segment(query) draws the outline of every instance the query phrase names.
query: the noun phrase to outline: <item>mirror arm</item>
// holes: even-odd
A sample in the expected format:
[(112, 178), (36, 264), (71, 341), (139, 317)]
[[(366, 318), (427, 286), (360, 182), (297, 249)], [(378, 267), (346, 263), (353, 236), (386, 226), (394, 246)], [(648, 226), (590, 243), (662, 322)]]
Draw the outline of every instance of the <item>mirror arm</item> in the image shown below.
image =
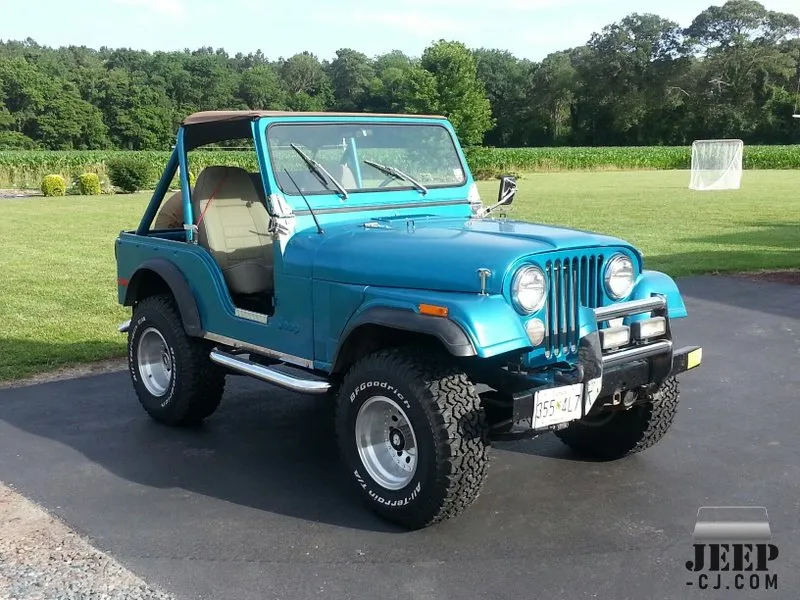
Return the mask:
[(477, 212), (477, 216), (481, 218), (488, 216), (490, 213), (500, 207), (506, 204), (502, 202), (498, 202), (493, 205), (489, 207), (481, 207)]

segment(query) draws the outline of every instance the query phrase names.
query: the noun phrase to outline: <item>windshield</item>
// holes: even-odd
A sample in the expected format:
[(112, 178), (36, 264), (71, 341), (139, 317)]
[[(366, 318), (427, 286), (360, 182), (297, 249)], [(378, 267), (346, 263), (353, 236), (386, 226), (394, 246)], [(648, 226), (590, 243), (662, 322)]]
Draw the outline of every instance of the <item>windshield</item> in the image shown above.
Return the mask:
[(384, 191), (412, 189), (423, 195), (431, 188), (463, 185), (465, 181), (465, 173), (451, 135), (445, 127), (434, 124), (356, 124), (329, 123), (325, 124), (273, 124), (267, 130), (268, 147), (274, 173), (281, 190), (287, 195), (298, 195), (298, 187), (305, 195), (337, 192), (341, 188), (347, 192)]

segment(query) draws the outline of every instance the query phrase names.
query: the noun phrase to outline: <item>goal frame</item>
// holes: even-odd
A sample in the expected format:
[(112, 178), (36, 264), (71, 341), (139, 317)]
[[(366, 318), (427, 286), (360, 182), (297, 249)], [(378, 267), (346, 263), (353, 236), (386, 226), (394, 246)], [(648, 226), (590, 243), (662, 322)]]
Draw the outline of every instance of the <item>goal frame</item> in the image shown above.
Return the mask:
[[(743, 169), (743, 140), (739, 139), (705, 139), (692, 142), (691, 153), (690, 181), (689, 188), (698, 191), (727, 190), (740, 189)], [(725, 157), (711, 168), (702, 168), (709, 164), (703, 162), (703, 150), (715, 145), (732, 146), (734, 150), (729, 157)]]

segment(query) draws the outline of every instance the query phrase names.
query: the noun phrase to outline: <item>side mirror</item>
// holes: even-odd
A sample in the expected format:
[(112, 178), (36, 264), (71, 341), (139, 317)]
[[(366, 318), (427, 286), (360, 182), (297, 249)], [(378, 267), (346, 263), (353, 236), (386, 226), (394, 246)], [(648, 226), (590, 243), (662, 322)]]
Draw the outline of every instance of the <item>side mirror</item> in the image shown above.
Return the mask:
[(493, 211), (502, 206), (507, 206), (511, 205), (515, 196), (517, 189), (516, 178), (512, 176), (502, 176), (500, 179), (500, 186), (498, 194), (498, 200), (496, 204), (487, 208), (480, 209), (477, 214), (480, 217), (486, 217)]
[(506, 175), (501, 177), (497, 206), (508, 206), (512, 204), (517, 190), (516, 177)]

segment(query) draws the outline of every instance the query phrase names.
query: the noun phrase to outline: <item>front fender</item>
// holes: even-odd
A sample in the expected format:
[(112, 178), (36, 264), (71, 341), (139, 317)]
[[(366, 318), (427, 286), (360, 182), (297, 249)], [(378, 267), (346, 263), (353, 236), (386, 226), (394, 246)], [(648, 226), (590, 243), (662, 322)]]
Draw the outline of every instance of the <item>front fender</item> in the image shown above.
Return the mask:
[(670, 319), (682, 318), (688, 315), (685, 305), (680, 292), (674, 280), (666, 274), (655, 271), (644, 270), (638, 279), (629, 300), (647, 299), (654, 295), (661, 295), (665, 297), (667, 301), (668, 315)]
[(350, 320), (357, 323), (367, 311), (379, 308), (399, 309), (419, 314), (419, 305), (423, 303), (446, 307), (448, 311), (447, 319), (460, 327), (466, 335), (474, 349), (474, 355), (484, 359), (519, 349), (529, 348), (530, 344), (521, 319), (516, 312), (501, 295), (481, 296), (477, 294), (438, 292), (371, 287), (366, 290), (364, 302)]

